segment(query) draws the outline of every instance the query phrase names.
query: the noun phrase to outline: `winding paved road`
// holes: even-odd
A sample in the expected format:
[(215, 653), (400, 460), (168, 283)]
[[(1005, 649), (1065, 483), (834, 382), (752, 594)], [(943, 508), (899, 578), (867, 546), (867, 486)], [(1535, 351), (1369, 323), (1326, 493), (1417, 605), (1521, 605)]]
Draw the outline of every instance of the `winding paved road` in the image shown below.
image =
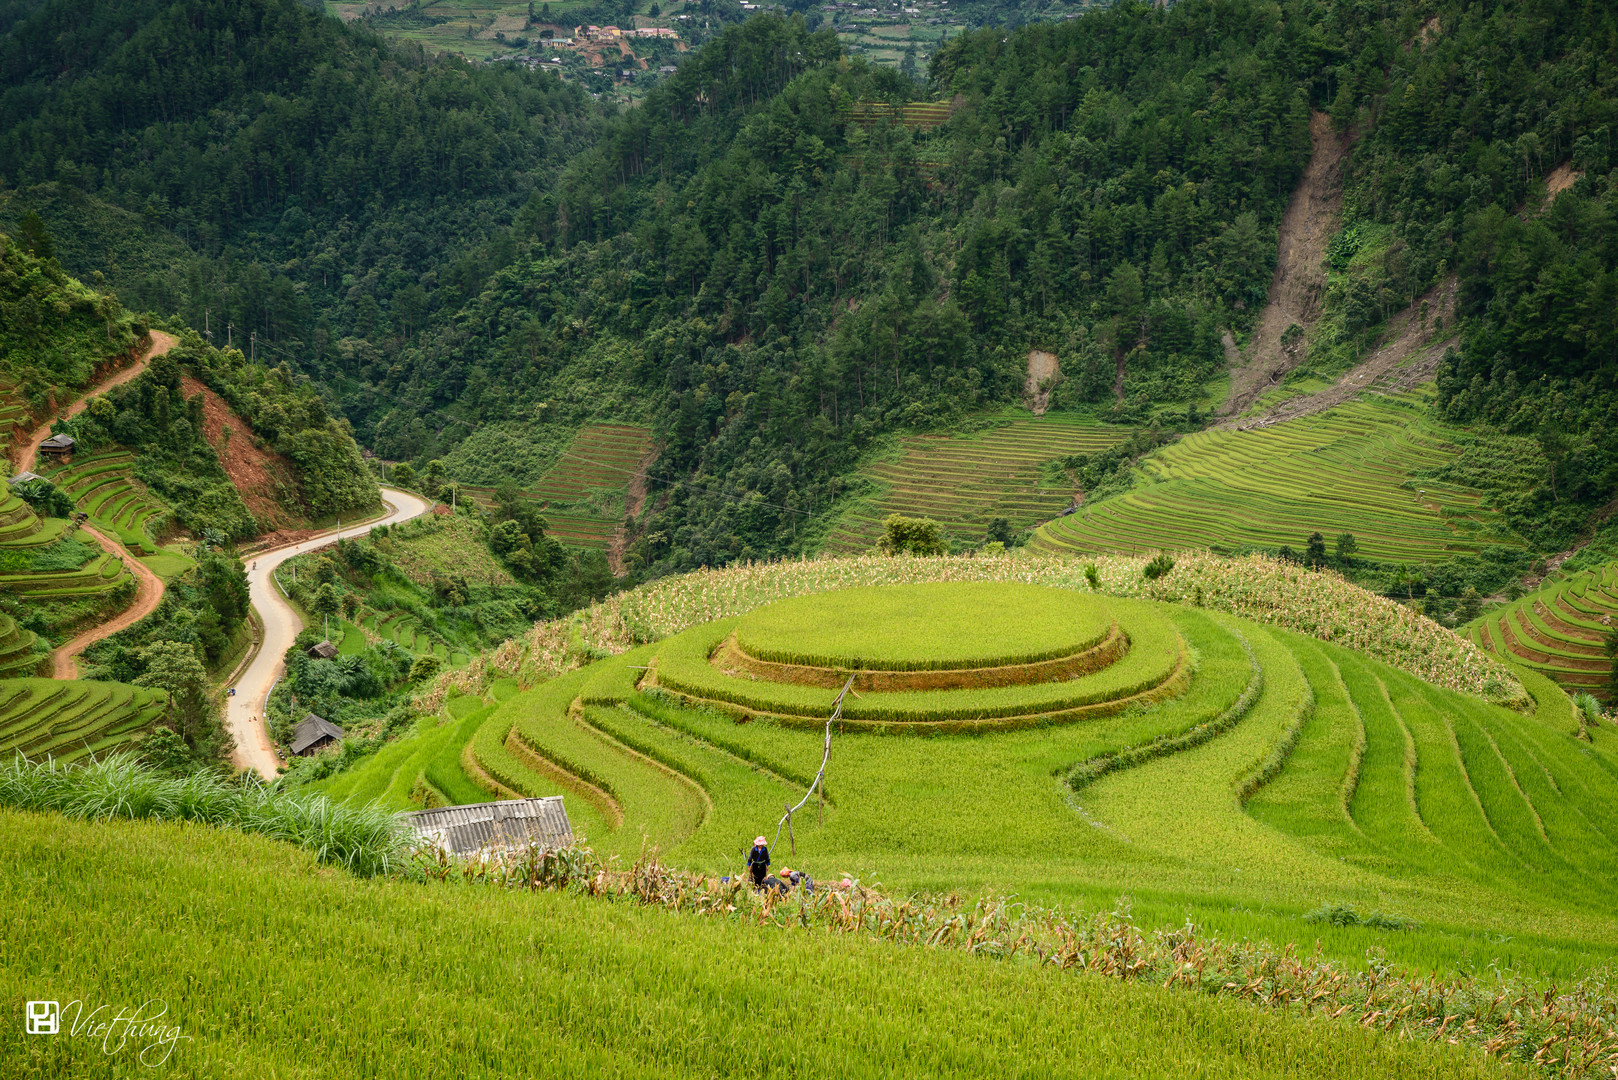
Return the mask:
[(433, 504), (413, 494), (383, 486), (383, 498), (390, 511), (385, 517), (352, 527), (331, 531), (304, 541), (247, 557), (251, 603), (260, 616), (264, 633), (257, 654), (235, 684), (235, 694), (227, 699), (227, 725), (235, 741), (234, 761), (238, 768), (251, 768), (269, 781), (277, 778), (279, 763), (263, 719), (268, 696), (276, 680), (284, 673), (284, 655), (304, 625), (270, 578), (274, 570), (288, 559), (345, 538), (364, 535), (374, 526), (404, 521), (427, 513)]

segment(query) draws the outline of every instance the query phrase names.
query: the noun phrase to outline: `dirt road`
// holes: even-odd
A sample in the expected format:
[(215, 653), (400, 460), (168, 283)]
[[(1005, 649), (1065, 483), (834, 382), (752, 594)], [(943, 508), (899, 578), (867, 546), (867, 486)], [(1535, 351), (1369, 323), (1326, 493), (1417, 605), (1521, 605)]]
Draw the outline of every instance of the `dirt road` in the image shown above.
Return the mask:
[(264, 718), (268, 696), (276, 681), (284, 674), (284, 654), (304, 626), (294, 610), (276, 588), (272, 579), (273, 571), (289, 558), (332, 543), (336, 539), (365, 535), (373, 526), (400, 522), (427, 513), (433, 505), (415, 495), (385, 486), (381, 492), (390, 512), (383, 518), (339, 530), (333, 530), (291, 545), (247, 557), (251, 601), (263, 624), (263, 637), (256, 655), (235, 684), (235, 694), (227, 699), (227, 725), (235, 741), (234, 761), (238, 768), (252, 768), (268, 781), (276, 778), (279, 765)]
[(174, 336), (159, 330), (151, 330), (149, 346), (141, 357), (127, 367), (118, 370), (106, 379), (87, 388), (78, 399), (33, 431), (19, 450), (17, 472), (32, 471), (36, 463), (37, 450), (40, 443), (50, 436), (50, 428), (55, 419), (71, 418), (84, 410), (90, 397), (132, 380), (145, 371), (152, 359), (165, 353), (179, 343)]
[(132, 604), (113, 618), (74, 638), (56, 650), (54, 656), (53, 679), (78, 679), (77, 656), (89, 646), (130, 626), (155, 610), (163, 598), (165, 587), (160, 578), (121, 545), (87, 524), (78, 527), (93, 536), (108, 553), (125, 556), (124, 562), (137, 579), (137, 593)]

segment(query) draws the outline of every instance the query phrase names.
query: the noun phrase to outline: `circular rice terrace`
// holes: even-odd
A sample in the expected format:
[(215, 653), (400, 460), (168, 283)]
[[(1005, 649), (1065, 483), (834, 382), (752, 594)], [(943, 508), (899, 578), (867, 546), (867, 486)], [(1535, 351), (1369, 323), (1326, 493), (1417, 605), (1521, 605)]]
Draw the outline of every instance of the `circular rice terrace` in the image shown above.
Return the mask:
[(1188, 650), (1172, 622), (1152, 605), (1073, 591), (1013, 583), (971, 582), (857, 588), (778, 601), (740, 617), (704, 624), (661, 644), (642, 684), (749, 721), (759, 717), (790, 726), (818, 726), (830, 715), (837, 691), (848, 685), (839, 720), (844, 728), (897, 732), (947, 732), (1007, 729), (1107, 715), (1181, 695), (1190, 685)]

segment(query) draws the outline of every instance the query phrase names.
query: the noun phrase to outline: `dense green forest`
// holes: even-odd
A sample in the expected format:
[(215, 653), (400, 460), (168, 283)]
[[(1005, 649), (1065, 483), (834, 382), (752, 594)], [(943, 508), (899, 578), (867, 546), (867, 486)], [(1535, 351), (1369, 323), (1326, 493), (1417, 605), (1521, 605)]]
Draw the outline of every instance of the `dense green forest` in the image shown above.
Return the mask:
[(143, 320), (124, 309), (115, 296), (96, 292), (67, 274), (56, 260), (50, 234), (37, 214), (24, 217), (17, 241), (0, 231), (0, 376), (10, 393), (36, 412), (46, 408), (53, 388), (80, 388), (88, 382), (98, 364), (128, 352), (148, 330)]
[(0, 218), (16, 221), (36, 209), (50, 225), (69, 270), (86, 278), (104, 269), (127, 307), (183, 316), (199, 329), (217, 329), (219, 342), (248, 346), (254, 332), (268, 359), (291, 358), (319, 370), (322, 359), (416, 332), (437, 308), (452, 310), (480, 289), (487, 265), (506, 257), (483, 246), (554, 164), (571, 152), (598, 121), (580, 90), (545, 74), (431, 58), (285, 0), (148, 0), (116, 5), (83, 0), (0, 1), (0, 186), (15, 189)]
[[(617, 119), (513, 225), (523, 254), (462, 311), (454, 334), (422, 334), (387, 368), (356, 369), (375, 388), (343, 399), (362, 437), (390, 456), (447, 455), (452, 468), (479, 469), (536, 417), (564, 424), (633, 395), (665, 441), (661, 469), (692, 482), (672, 485), (636, 552), (647, 564), (672, 568), (789, 551), (805, 542), (804, 519), (838, 497), (842, 474), (880, 431), (945, 422), (983, 404), (1020, 397), (1029, 347), (1057, 348), (1071, 376), (1061, 399), (1134, 418), (1167, 401), (1195, 405), (1223, 362), (1218, 333), (1259, 306), (1273, 266), (1276, 222), (1309, 154), (1307, 57), (1258, 5), (1220, 9), (1188, 2), (1161, 14), (1125, 6), (1082, 21), (960, 38), (935, 60), (931, 88), (842, 57), (834, 39), (793, 19), (755, 18), (695, 55), (640, 108)], [(846, 121), (853, 101), (957, 97), (967, 103), (937, 132)]]
[[(1442, 410), (1539, 437), (1553, 468), (1536, 490), (1499, 493), (1529, 539), (1546, 548), (1567, 539), (1618, 484), (1612, 452), (1615, 272), (1609, 171), (1614, 15), (1603, 5), (1524, 0), (1352, 3), (1187, 0), (1167, 7), (1125, 2), (1069, 20), (958, 36), (931, 58), (926, 81), (866, 64), (796, 15), (761, 15), (726, 28), (635, 108), (616, 113), (547, 73), (430, 57), (282, 1), (144, 0), (135, 12), (83, 0), (13, 0), (0, 6), (0, 165), (11, 219), (37, 205), (65, 251), (92, 252), (74, 228), (105, 228), (117, 238), (125, 303), (181, 316), (307, 375), (362, 442), (388, 458), (445, 461), (452, 479), (533, 481), (562, 434), (591, 416), (639, 417), (654, 424), (663, 452), (629, 562), (653, 572), (811, 548), (854, 463), (883, 432), (953, 423), (981, 406), (1020, 398), (1029, 348), (1058, 352), (1065, 373), (1052, 405), (1184, 428), (1202, 423), (1226, 330), (1242, 335), (1264, 300), (1274, 264), (1278, 220), (1310, 154), (1310, 111), (1321, 111), (1352, 137), (1341, 234), (1331, 247), (1335, 281), (1309, 363), (1329, 374), (1369, 348), (1385, 318), (1457, 274), (1466, 330), (1440, 376)], [(938, 128), (855, 119), (856, 102), (948, 102), (952, 115)], [(1545, 175), (1567, 164), (1577, 180), (1541, 213)]]

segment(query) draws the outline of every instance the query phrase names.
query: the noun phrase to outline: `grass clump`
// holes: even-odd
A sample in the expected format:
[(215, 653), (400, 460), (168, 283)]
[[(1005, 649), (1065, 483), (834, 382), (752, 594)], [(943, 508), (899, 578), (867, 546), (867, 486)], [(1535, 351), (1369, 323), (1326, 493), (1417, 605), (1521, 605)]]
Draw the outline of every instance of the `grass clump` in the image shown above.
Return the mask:
[(1321, 923), (1337, 927), (1348, 927), (1359, 926), (1382, 930), (1401, 931), (1419, 929), (1421, 922), (1403, 916), (1375, 911), (1362, 916), (1351, 905), (1328, 903), (1302, 917), (1306, 922)]
[(80, 765), (62, 765), (52, 760), (32, 761), (19, 755), (0, 767), (0, 806), (21, 810), (58, 812), (69, 817), (100, 821), (117, 818), (185, 821), (232, 828), (288, 842), (313, 853), (320, 862), (343, 867), (361, 877), (391, 872), (403, 865), (407, 834), (395, 815), (375, 807), (335, 803), (321, 796), (279, 792), (251, 782), (240, 785), (203, 771), (179, 778), (165, 776), (139, 762), (132, 754), (120, 752)]

